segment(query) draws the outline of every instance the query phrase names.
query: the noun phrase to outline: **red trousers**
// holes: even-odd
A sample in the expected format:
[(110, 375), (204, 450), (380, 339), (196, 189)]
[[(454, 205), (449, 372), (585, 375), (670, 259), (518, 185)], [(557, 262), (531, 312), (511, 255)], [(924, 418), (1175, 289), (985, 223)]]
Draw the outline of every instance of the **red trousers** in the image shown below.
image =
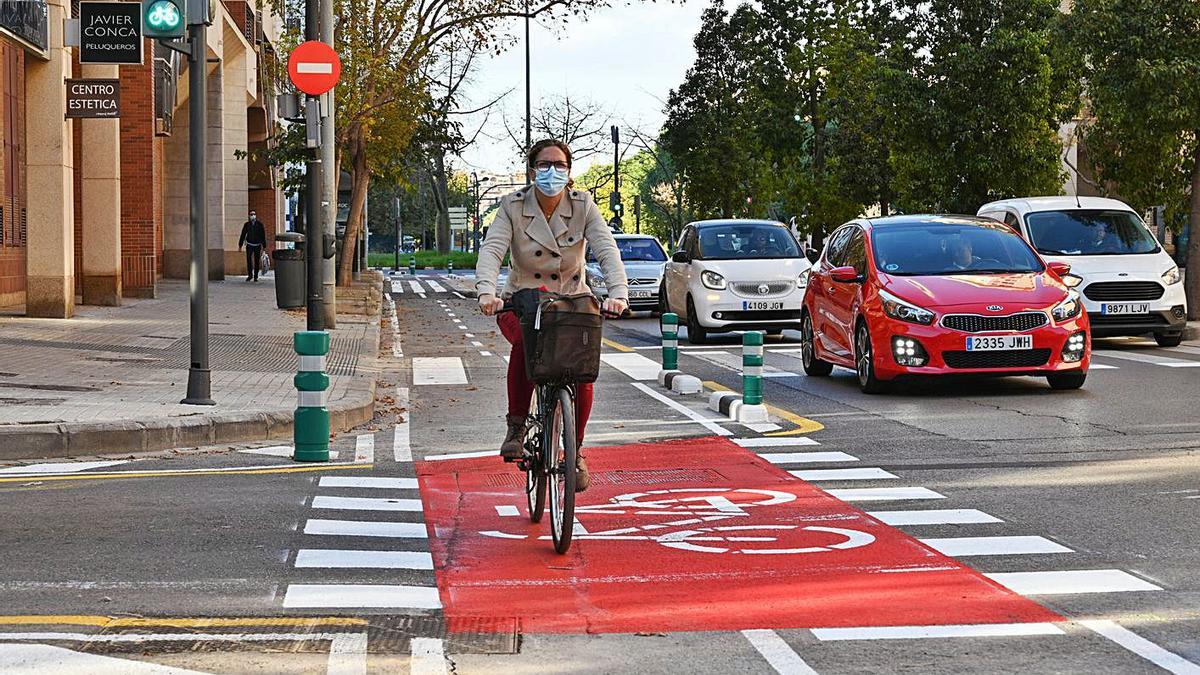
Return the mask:
[[(513, 312), (506, 312), (498, 316), (497, 322), (501, 332), (512, 346), (507, 375), (508, 416), (526, 416), (529, 412), (529, 404), (536, 385), (526, 377), (523, 335), (519, 320)], [(578, 446), (582, 448), (585, 428), (589, 418), (593, 402), (593, 385), (589, 383), (577, 385), (576, 407), (575, 414)]]

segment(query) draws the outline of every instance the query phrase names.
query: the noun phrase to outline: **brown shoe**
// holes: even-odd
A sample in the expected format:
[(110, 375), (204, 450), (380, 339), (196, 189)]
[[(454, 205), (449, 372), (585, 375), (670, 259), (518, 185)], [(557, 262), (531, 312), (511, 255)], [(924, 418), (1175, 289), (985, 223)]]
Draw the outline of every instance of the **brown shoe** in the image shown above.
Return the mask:
[(521, 460), (524, 455), (523, 443), (526, 432), (526, 416), (506, 416), (507, 428), (506, 436), (502, 444), (500, 451), (501, 456), (507, 461), (514, 461)]
[(577, 453), (576, 472), (576, 487), (575, 491), (578, 493), (587, 490), (590, 485), (590, 476), (585, 459), (582, 453)]

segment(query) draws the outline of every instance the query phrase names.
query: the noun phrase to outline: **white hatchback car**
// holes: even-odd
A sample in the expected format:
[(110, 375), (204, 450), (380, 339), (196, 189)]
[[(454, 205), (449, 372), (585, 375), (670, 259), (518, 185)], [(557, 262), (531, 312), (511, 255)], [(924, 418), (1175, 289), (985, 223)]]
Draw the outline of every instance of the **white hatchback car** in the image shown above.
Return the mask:
[(763, 220), (709, 220), (690, 223), (684, 230), (675, 253), (667, 264), (660, 296), (663, 312), (674, 312), (686, 321), (688, 341), (693, 344), (704, 344), (709, 333), (738, 330), (764, 330), (771, 334), (780, 334), (786, 328), (799, 329), (804, 295), (811, 263), (803, 255), (794, 237), (782, 223)]
[(1005, 222), (1033, 245), (1045, 260), (1065, 262), (1071, 266), (1070, 275), (1077, 277), (1089, 317), (1092, 335), (1096, 337), (1153, 334), (1159, 345), (1174, 346), (1180, 344), (1186, 323), (1186, 303), (1180, 270), (1132, 208), (1120, 201), (1108, 198), (1059, 196), (1010, 199), (987, 204), (979, 209), (978, 215)]

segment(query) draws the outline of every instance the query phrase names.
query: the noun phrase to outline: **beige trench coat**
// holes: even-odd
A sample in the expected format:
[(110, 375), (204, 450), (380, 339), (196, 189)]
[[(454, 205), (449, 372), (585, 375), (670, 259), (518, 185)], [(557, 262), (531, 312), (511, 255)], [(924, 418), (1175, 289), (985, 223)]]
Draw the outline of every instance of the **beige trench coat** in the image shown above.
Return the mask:
[(537, 203), (534, 186), (530, 186), (503, 197), (498, 212), (480, 248), (476, 271), (477, 279), (475, 286), (479, 295), (497, 294), (497, 279), (505, 253), (511, 251), (511, 271), (500, 297), (507, 297), (519, 289), (544, 287), (552, 292), (569, 295), (589, 292), (584, 270), (589, 245), (606, 279), (609, 298), (628, 299), (627, 279), (615, 239), (588, 192), (568, 189), (548, 221)]

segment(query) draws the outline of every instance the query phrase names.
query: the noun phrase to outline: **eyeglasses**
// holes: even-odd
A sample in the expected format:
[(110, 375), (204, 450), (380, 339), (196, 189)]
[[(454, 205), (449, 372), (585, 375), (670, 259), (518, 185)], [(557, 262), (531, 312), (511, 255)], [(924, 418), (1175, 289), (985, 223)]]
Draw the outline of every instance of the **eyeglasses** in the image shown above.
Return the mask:
[(553, 167), (561, 171), (566, 171), (571, 167), (566, 161), (558, 161), (554, 162), (548, 161), (539, 161), (534, 163), (534, 168), (539, 171), (543, 171)]

